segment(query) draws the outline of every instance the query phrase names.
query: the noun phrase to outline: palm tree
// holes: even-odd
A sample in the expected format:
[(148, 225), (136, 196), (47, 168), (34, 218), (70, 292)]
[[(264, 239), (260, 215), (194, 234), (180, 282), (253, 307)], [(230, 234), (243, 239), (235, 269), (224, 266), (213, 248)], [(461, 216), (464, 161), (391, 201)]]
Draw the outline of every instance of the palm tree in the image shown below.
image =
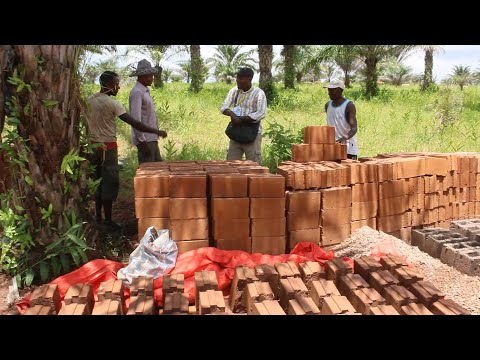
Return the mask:
[(321, 47), (315, 56), (318, 61), (324, 61), (327, 59), (334, 61), (338, 67), (342, 70), (344, 74), (345, 86), (350, 87), (351, 79), (355, 72), (361, 69), (362, 63), (358, 56), (355, 46), (351, 45), (327, 45)]
[(200, 92), (203, 86), (204, 79), (203, 70), (204, 69), (203, 62), (201, 56), (201, 52), (200, 45), (190, 45), (191, 67), (191, 82), (189, 90), (195, 93)]
[(377, 96), (378, 92), (378, 71), (377, 66), (380, 61), (387, 59), (392, 56), (394, 56), (399, 59), (414, 47), (410, 45), (355, 45), (355, 51), (364, 62), (366, 66), (365, 71), (366, 82), (365, 87), (365, 93), (367, 97)]
[(338, 71), (336, 64), (333, 62), (324, 62), (326, 63), (322, 63), (320, 67), (321, 71), (321, 76), (327, 79), (329, 83), (332, 79), (337, 77)]
[(254, 50), (242, 52), (243, 46), (241, 45), (220, 45), (215, 48), (215, 55), (206, 62), (215, 68), (214, 74), (217, 79), (226, 81), (227, 84), (231, 84), (235, 76), (237, 70), (241, 67), (247, 67), (254, 68), (255, 59), (252, 57)]
[(460, 86), (460, 90), (463, 91), (464, 86), (474, 83), (475, 79), (474, 76), (471, 71), (469, 66), (464, 66), (460, 65), (454, 67), (452, 72), (446, 80), (447, 83), (455, 84)]
[(286, 89), (294, 89), (295, 85), (296, 70), (295, 69), (295, 57), (296, 45), (284, 45), (281, 54), (284, 59), (284, 85)]
[(158, 70), (157, 74), (155, 74), (153, 84), (155, 88), (159, 88), (163, 87), (163, 82), (162, 75), (163, 69), (161, 65), (160, 65), (165, 56), (166, 52), (173, 46), (171, 45), (135, 45), (133, 46), (129, 46), (126, 51), (125, 56), (130, 56), (132, 52), (136, 52), (141, 54), (149, 60)]
[(265, 93), (268, 102), (273, 101), (275, 96), (275, 87), (272, 76), (273, 47), (273, 45), (258, 45), (259, 63), (259, 69), (260, 73), (259, 86)]
[(425, 52), (424, 62), (425, 64), (423, 79), (421, 87), (421, 91), (425, 91), (429, 89), (433, 82), (433, 58), (434, 54), (443, 52), (445, 51), (443, 47), (438, 45), (416, 45), (415, 47)]
[(412, 76), (412, 68), (403, 64), (399, 61), (393, 58), (386, 63), (383, 72), (382, 80), (393, 85), (398, 86), (402, 85), (405, 82), (409, 80)]

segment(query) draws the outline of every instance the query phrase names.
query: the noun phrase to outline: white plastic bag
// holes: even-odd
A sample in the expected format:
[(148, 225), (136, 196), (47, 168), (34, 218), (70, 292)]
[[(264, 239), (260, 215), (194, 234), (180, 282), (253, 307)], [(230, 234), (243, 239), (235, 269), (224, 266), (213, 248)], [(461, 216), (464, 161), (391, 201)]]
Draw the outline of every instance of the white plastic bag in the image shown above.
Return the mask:
[(167, 271), (175, 266), (178, 250), (176, 243), (170, 238), (168, 229), (164, 229), (157, 231), (153, 226), (148, 228), (138, 247), (132, 252), (129, 258), (129, 263), (126, 267), (119, 270), (117, 274), (118, 279), (123, 281), (127, 286), (131, 285), (133, 278), (146, 275), (153, 276), (154, 279), (164, 275)]

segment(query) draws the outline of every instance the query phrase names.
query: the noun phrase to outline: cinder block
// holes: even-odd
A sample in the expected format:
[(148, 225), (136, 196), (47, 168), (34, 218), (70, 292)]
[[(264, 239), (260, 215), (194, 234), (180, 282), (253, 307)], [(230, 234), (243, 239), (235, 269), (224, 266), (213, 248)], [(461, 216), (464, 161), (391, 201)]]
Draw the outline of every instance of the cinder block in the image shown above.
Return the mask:
[(424, 228), (422, 229), (418, 229), (412, 230), (411, 245), (419, 247), (419, 249), (423, 251), (425, 247), (425, 239), (427, 235), (432, 234), (439, 234), (447, 232), (445, 229), (428, 228)]
[(468, 275), (475, 276), (480, 276), (480, 251), (477, 249), (462, 249), (458, 251), (459, 255), (455, 263), (455, 268), (460, 271)]
[[(470, 248), (465, 242), (460, 241), (454, 242), (442, 244), (440, 256), (440, 260), (444, 263), (450, 266), (455, 267), (458, 260), (460, 256), (459, 250), (468, 249)], [(468, 239), (464, 237), (465, 241)]]
[(450, 233), (445, 232), (440, 234), (430, 234), (426, 236), (425, 241), (425, 246), (424, 251), (431, 255), (431, 256), (436, 258), (440, 258), (442, 250), (443, 245), (445, 244), (459, 242), (463, 241), (465, 239), (462, 235), (458, 234)]

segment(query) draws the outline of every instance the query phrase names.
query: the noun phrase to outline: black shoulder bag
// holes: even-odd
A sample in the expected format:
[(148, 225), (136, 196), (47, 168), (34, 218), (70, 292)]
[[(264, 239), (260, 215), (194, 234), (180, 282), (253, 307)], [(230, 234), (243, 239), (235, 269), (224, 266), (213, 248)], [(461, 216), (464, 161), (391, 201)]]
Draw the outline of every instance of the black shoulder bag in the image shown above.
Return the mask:
[[(248, 144), (254, 142), (258, 134), (260, 122), (252, 123), (245, 123), (235, 124), (231, 121), (230, 121), (225, 131), (225, 133), (230, 139), (243, 144)], [(238, 89), (237, 92), (234, 103), (234, 108), (237, 104), (239, 94)]]

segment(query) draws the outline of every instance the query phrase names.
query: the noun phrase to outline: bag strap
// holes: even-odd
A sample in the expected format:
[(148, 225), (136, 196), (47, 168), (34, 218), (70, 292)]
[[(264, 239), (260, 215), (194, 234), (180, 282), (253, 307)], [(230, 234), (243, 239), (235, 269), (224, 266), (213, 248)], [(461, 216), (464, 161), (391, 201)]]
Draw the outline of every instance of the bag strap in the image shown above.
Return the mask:
[(237, 89), (236, 95), (234, 101), (234, 107), (238, 106), (237, 105), (237, 103), (239, 95), (239, 90)]

